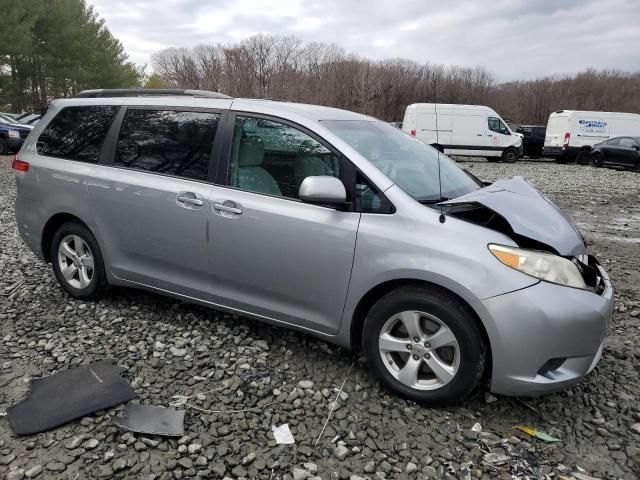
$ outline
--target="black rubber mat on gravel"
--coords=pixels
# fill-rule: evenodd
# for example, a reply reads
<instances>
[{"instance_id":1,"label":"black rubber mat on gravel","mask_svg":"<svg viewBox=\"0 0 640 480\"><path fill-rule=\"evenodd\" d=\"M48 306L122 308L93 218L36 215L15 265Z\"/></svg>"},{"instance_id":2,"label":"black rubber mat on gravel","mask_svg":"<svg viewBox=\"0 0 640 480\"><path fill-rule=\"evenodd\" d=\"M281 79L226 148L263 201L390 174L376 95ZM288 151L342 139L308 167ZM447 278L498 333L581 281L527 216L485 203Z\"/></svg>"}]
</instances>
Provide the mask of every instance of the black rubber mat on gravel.
<instances>
[{"instance_id":1,"label":"black rubber mat on gravel","mask_svg":"<svg viewBox=\"0 0 640 480\"><path fill-rule=\"evenodd\" d=\"M115 365L114 360L105 360L88 365L66 370L47 377L32 379L28 396L21 402L7 409L7 414L12 428L16 434L25 435L43 432L94 412L126 402L134 398L135 394L128 383L121 375L125 368Z\"/></svg>"}]
</instances>

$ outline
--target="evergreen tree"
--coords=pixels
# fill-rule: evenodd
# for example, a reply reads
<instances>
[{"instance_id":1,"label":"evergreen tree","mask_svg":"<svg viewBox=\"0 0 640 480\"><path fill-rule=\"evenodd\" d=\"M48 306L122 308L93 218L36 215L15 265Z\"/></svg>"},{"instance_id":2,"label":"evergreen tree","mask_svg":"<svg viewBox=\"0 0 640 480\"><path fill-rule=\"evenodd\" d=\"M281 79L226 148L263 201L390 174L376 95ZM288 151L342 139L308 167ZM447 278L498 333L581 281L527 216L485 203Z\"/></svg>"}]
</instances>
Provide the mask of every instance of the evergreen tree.
<instances>
[{"instance_id":1,"label":"evergreen tree","mask_svg":"<svg viewBox=\"0 0 640 480\"><path fill-rule=\"evenodd\" d=\"M0 9L3 13L3 26L0 30L0 106L6 105L15 111L33 110L38 111L46 107L53 98L71 96L86 88L99 88L135 87L140 85L142 74L128 58L121 43L112 35L96 12L82 0L40 0L36 1L0 0Z\"/></svg>"}]
</instances>

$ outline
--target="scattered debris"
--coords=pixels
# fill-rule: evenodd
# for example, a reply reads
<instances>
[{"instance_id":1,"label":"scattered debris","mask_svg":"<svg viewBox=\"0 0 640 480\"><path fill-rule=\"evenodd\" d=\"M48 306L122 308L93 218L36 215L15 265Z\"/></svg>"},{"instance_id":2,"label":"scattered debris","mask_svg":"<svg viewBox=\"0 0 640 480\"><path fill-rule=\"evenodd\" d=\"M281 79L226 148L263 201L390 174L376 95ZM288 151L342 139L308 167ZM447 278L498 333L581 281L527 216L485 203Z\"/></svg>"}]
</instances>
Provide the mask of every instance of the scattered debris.
<instances>
[{"instance_id":1,"label":"scattered debris","mask_svg":"<svg viewBox=\"0 0 640 480\"><path fill-rule=\"evenodd\" d=\"M485 392L484 397L486 405L497 401L498 399L498 398L489 392Z\"/></svg>"},{"instance_id":2,"label":"scattered debris","mask_svg":"<svg viewBox=\"0 0 640 480\"><path fill-rule=\"evenodd\" d=\"M483 456L483 460L487 463L491 465L501 465L507 463L511 457L507 455L498 453L488 453Z\"/></svg>"},{"instance_id":3,"label":"scattered debris","mask_svg":"<svg viewBox=\"0 0 640 480\"><path fill-rule=\"evenodd\" d=\"M24 284L24 280L20 280L9 286L4 288L4 291L0 292L0 296L10 296L15 292Z\"/></svg>"},{"instance_id":4,"label":"scattered debris","mask_svg":"<svg viewBox=\"0 0 640 480\"><path fill-rule=\"evenodd\" d=\"M277 444L294 444L295 440L289 429L288 423L283 425L279 426L272 425L272 432L274 436L275 440Z\"/></svg>"},{"instance_id":5,"label":"scattered debris","mask_svg":"<svg viewBox=\"0 0 640 480\"><path fill-rule=\"evenodd\" d=\"M482 432L482 427L480 423L475 423L471 429L472 431L480 433Z\"/></svg>"},{"instance_id":6,"label":"scattered debris","mask_svg":"<svg viewBox=\"0 0 640 480\"><path fill-rule=\"evenodd\" d=\"M137 433L168 436L182 436L184 433L184 421L185 411L159 406L133 404L129 403L125 407L124 411L119 415L111 418L112 422L116 425L124 429Z\"/></svg>"},{"instance_id":7,"label":"scattered debris","mask_svg":"<svg viewBox=\"0 0 640 480\"><path fill-rule=\"evenodd\" d=\"M529 426L516 426L515 428L531 436L535 437L548 443L561 442L562 440L551 436L545 432L534 428Z\"/></svg>"},{"instance_id":8,"label":"scattered debris","mask_svg":"<svg viewBox=\"0 0 640 480\"><path fill-rule=\"evenodd\" d=\"M2 417L7 416L7 412L0 412L0 417Z\"/></svg>"},{"instance_id":9,"label":"scattered debris","mask_svg":"<svg viewBox=\"0 0 640 480\"><path fill-rule=\"evenodd\" d=\"M335 406L347 380L353 367L353 362L352 362L342 383L337 394L335 399L332 404L328 415L325 421L322 429L315 442L314 449L318 444L323 434L335 408Z\"/></svg>"},{"instance_id":10,"label":"scattered debris","mask_svg":"<svg viewBox=\"0 0 640 480\"><path fill-rule=\"evenodd\" d=\"M539 415L542 415L540 411L528 403L519 398L515 397L514 396L514 400L531 410Z\"/></svg>"},{"instance_id":11,"label":"scattered debris","mask_svg":"<svg viewBox=\"0 0 640 480\"><path fill-rule=\"evenodd\" d=\"M337 435L335 435L331 441L331 443L335 443L334 444L346 437L348 433L346 430L344 430L342 431L337 433Z\"/></svg>"},{"instance_id":12,"label":"scattered debris","mask_svg":"<svg viewBox=\"0 0 640 480\"><path fill-rule=\"evenodd\" d=\"M7 409L8 418L15 433L21 435L40 433L91 413L123 403L135 398L135 394L126 380L121 375L125 368L116 365L112 359L63 371L46 377L32 379L29 395L23 401Z\"/></svg>"}]
</instances>

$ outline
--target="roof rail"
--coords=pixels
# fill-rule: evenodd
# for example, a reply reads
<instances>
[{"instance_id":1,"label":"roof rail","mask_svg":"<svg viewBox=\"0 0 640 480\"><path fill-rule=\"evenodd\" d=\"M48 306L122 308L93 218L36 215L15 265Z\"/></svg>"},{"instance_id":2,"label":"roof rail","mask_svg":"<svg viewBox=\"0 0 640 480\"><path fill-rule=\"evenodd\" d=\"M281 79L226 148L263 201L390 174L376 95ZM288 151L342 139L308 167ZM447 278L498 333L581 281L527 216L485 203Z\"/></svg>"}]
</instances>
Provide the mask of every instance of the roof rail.
<instances>
[{"instance_id":1,"label":"roof rail","mask_svg":"<svg viewBox=\"0 0 640 480\"><path fill-rule=\"evenodd\" d=\"M82 91L75 95L75 98L87 98L110 97L143 96L156 96L160 95L177 96L187 96L207 98L227 99L233 97L217 92L203 90L181 89L168 89L146 88L124 88L122 89L94 89Z\"/></svg>"}]
</instances>

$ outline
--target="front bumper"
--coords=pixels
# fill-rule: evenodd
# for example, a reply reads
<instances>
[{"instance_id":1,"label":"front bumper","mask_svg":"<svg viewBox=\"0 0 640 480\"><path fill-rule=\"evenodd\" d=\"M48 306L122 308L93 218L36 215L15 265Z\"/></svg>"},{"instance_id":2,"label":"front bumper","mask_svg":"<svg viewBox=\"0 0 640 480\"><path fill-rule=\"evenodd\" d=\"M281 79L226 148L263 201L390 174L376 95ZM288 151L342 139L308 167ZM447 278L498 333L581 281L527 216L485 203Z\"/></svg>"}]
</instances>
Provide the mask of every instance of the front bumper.
<instances>
[{"instance_id":1,"label":"front bumper","mask_svg":"<svg viewBox=\"0 0 640 480\"><path fill-rule=\"evenodd\" d=\"M604 288L600 295L588 291L542 282L527 288L477 302L484 323L491 343L492 361L491 392L509 395L537 395L564 389L577 383L595 367L602 354L604 340L613 310L614 300L613 288L607 273L598 265ZM559 367L548 371L543 368L551 359L565 359Z\"/></svg>"}]
</instances>

